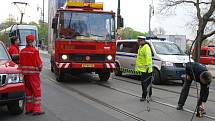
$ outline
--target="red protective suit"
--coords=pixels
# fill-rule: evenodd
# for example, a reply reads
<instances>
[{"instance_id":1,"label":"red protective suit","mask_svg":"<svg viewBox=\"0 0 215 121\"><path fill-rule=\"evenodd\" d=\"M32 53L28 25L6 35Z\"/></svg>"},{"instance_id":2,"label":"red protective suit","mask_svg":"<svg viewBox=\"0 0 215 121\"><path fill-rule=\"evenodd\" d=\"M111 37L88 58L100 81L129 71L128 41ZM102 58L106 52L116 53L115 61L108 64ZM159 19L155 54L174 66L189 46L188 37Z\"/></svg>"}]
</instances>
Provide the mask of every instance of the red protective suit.
<instances>
[{"instance_id":1,"label":"red protective suit","mask_svg":"<svg viewBox=\"0 0 215 121\"><path fill-rule=\"evenodd\" d=\"M8 51L11 56L15 55L19 55L19 47L17 45L13 44L12 44L8 50Z\"/></svg>"},{"instance_id":2,"label":"red protective suit","mask_svg":"<svg viewBox=\"0 0 215 121\"><path fill-rule=\"evenodd\" d=\"M42 68L42 63L41 59L39 55L39 51L35 48L31 46L26 46L26 48L22 49L20 53L20 67L24 76L26 93L26 112L32 112L34 113L41 112L41 94L40 79L40 75L39 75Z\"/></svg>"}]
</instances>

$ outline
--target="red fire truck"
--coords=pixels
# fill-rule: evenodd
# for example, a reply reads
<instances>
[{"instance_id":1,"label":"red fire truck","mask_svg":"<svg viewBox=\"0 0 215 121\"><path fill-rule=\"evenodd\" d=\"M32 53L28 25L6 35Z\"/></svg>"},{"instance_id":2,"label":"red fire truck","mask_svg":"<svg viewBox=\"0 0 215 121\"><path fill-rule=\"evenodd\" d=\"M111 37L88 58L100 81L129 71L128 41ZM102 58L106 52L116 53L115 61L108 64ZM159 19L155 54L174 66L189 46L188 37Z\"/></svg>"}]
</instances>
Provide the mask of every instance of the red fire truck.
<instances>
[{"instance_id":1,"label":"red fire truck","mask_svg":"<svg viewBox=\"0 0 215 121\"><path fill-rule=\"evenodd\" d=\"M58 81L63 81L65 73L77 73L94 72L99 75L99 79L102 81L107 81L109 78L111 73L115 67L116 42L115 39L115 13L112 11L103 11L103 3L77 1L69 1L62 7L53 12L53 5L56 5L56 1L50 0L49 17L49 23L51 23L49 31L49 49L51 53L51 71L55 73L57 78L55 79Z\"/></svg>"},{"instance_id":2,"label":"red fire truck","mask_svg":"<svg viewBox=\"0 0 215 121\"><path fill-rule=\"evenodd\" d=\"M200 55L200 59L199 62L205 64L215 64L215 46L210 46L206 47L201 47Z\"/></svg>"}]
</instances>

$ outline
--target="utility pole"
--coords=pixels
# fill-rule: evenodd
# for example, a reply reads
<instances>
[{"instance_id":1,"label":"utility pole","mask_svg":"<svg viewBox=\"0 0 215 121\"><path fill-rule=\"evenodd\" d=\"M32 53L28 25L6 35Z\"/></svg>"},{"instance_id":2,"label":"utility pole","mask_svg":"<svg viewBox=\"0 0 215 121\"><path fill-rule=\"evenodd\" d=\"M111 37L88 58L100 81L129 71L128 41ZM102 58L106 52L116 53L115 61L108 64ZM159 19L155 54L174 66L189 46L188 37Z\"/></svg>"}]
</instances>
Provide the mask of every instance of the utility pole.
<instances>
[{"instance_id":1,"label":"utility pole","mask_svg":"<svg viewBox=\"0 0 215 121\"><path fill-rule=\"evenodd\" d=\"M44 0L43 1L43 28L44 26L44 7L45 9L44 4Z\"/></svg>"},{"instance_id":2,"label":"utility pole","mask_svg":"<svg viewBox=\"0 0 215 121\"><path fill-rule=\"evenodd\" d=\"M38 11L42 12L40 13L41 15L39 22L40 26L40 30L44 30L45 28L45 22L44 18L45 20L44 15L44 7L45 9L44 2L46 0L43 0L42 5L42 9L41 6L40 8L38 4L37 8L37 12ZM41 35L39 42L40 40L40 45L41 49L45 49L42 47L44 47L45 39L45 35L43 32L42 37Z\"/></svg>"},{"instance_id":3,"label":"utility pole","mask_svg":"<svg viewBox=\"0 0 215 121\"><path fill-rule=\"evenodd\" d=\"M153 15L151 15L155 13L154 12L153 0L152 1L152 2L149 6L149 29L148 36L151 37L152 37L153 34L151 30L151 19Z\"/></svg>"},{"instance_id":4,"label":"utility pole","mask_svg":"<svg viewBox=\"0 0 215 121\"><path fill-rule=\"evenodd\" d=\"M42 13L43 17L43 21L42 19L43 23L42 24L43 28L42 26L43 30L45 29L44 16L44 0L43 1L43 15ZM42 45L42 49L45 49L43 48L45 41L45 34L43 33Z\"/></svg>"},{"instance_id":5,"label":"utility pole","mask_svg":"<svg viewBox=\"0 0 215 121\"><path fill-rule=\"evenodd\" d=\"M118 0L118 4L117 13L117 31L120 27L120 21L121 17L120 8L120 0Z\"/></svg>"},{"instance_id":6,"label":"utility pole","mask_svg":"<svg viewBox=\"0 0 215 121\"><path fill-rule=\"evenodd\" d=\"M28 4L29 3L23 2L13 2L14 5L16 5L21 14L20 24L22 24L23 17L25 12L25 9ZM20 8L23 4L24 8ZM21 6L18 6L19 5Z\"/></svg>"}]
</instances>

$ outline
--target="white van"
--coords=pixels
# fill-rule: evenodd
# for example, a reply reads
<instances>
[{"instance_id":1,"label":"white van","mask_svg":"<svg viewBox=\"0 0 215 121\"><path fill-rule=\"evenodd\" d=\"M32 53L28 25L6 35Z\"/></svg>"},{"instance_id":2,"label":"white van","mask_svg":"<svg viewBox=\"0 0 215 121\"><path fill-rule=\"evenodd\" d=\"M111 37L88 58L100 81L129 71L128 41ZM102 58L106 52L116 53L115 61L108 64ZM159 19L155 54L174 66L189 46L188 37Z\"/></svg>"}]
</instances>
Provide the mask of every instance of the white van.
<instances>
[{"instance_id":1,"label":"white van","mask_svg":"<svg viewBox=\"0 0 215 121\"><path fill-rule=\"evenodd\" d=\"M185 65L189 60L189 56L184 53L179 47L179 46L172 42L166 41L157 38L155 39L146 40L151 46L153 54L153 65L155 76L155 78L153 82L155 84L160 84L165 82L168 80L180 80L180 78L181 74L185 73ZM137 53L139 47L138 42L137 40L117 40L117 49L116 62L116 66L115 75L118 76L122 75L122 73L127 73L138 74L135 70L135 65Z\"/></svg>"}]
</instances>

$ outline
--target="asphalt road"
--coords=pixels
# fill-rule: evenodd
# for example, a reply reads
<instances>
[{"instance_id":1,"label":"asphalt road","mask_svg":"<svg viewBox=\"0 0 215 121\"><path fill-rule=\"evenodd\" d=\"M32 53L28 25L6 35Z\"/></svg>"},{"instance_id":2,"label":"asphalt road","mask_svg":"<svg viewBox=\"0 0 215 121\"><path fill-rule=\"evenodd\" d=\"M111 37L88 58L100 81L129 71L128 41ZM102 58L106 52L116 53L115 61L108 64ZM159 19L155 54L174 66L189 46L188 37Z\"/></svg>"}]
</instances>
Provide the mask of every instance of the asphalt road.
<instances>
[{"instance_id":1,"label":"asphalt road","mask_svg":"<svg viewBox=\"0 0 215 121\"><path fill-rule=\"evenodd\" d=\"M138 120L140 121L144 120L149 121L191 121L192 113L185 111L178 111L174 108L177 104L178 99L180 90L181 90L181 85L177 82L164 85L154 86L152 100L148 105L146 102L139 102L139 98L141 94L140 82L131 76L116 77L112 75L111 79L107 82L99 82L97 75L88 74L76 75L66 75L66 82L60 83L55 81L55 76L50 70L50 57L46 54L41 54L43 59L44 64L44 68L41 75L42 81L43 109L47 114L39 116L34 116L22 114L17 116L10 115L5 108L1 108L0 113L0 121L121 121L134 121ZM215 85L214 80L211 85L211 90L209 100L207 104L207 115L211 116L212 118L205 117L201 119L194 117L193 121L214 121L213 117L215 117L215 93L214 89ZM185 107L185 109L193 111L195 107L196 103L196 89L191 88L190 93L191 97L188 97ZM146 111L147 107L150 107L150 112ZM172 93L177 91L178 93Z\"/></svg>"}]
</instances>

